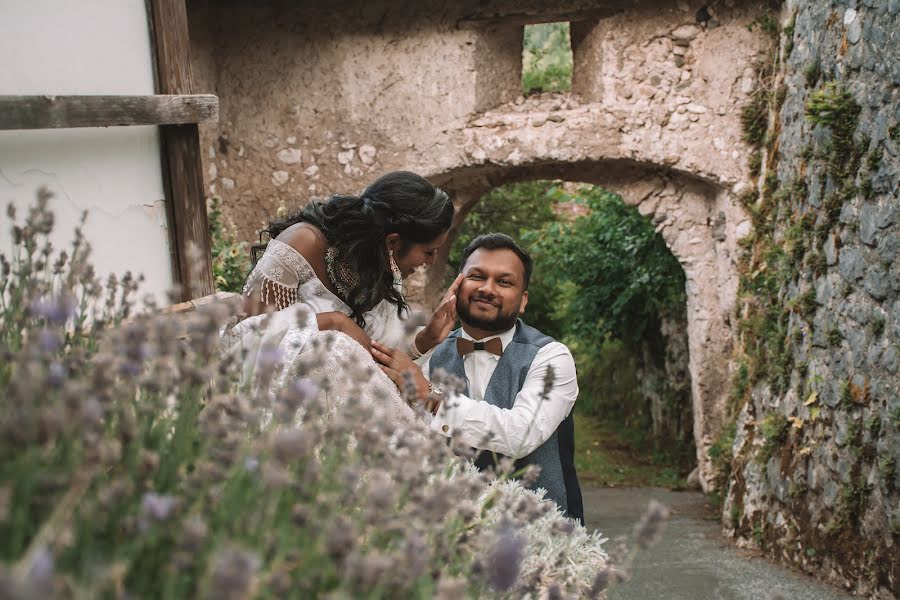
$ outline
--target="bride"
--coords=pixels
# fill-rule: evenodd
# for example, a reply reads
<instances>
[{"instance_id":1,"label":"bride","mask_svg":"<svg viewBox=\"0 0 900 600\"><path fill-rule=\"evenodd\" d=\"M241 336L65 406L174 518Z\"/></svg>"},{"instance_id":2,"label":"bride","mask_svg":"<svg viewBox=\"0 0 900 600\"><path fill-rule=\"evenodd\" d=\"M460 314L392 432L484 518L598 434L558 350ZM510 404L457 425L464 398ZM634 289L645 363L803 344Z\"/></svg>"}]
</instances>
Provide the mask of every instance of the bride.
<instances>
[{"instance_id":1,"label":"bride","mask_svg":"<svg viewBox=\"0 0 900 600\"><path fill-rule=\"evenodd\" d=\"M377 368L370 352L372 339L394 348L404 348L413 359L430 350L447 336L455 322L455 291L460 280L454 282L424 328L409 327L410 311L402 293L402 281L421 266L433 265L438 249L445 243L455 210L446 193L415 173L398 170L378 178L358 196L336 195L324 201L313 201L299 213L271 222L265 231L272 237L244 286L244 313L250 315L225 334L225 351L242 351L245 376L270 368L277 359L279 368L272 385L282 385L298 365L316 364L311 374L357 387L362 399L378 405L402 423L411 423L414 413L401 399L393 382ZM329 401L332 405L341 401L341 390L334 390Z\"/></svg>"}]
</instances>

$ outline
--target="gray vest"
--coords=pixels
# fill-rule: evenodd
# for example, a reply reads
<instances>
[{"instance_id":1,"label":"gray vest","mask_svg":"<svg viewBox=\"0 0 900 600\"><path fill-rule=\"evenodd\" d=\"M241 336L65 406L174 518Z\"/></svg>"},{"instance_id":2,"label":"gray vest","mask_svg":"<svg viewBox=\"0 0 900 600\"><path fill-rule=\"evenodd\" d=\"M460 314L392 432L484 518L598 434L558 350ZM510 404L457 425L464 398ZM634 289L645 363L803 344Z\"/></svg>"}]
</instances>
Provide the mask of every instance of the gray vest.
<instances>
[{"instance_id":1,"label":"gray vest","mask_svg":"<svg viewBox=\"0 0 900 600\"><path fill-rule=\"evenodd\" d=\"M542 469L534 487L546 489L548 498L552 500L571 517L583 520L583 512L581 495L574 469L574 428L571 413L547 441L530 454L516 462L516 468L531 464L539 465ZM510 409L523 385L534 358L541 348L554 340L519 320L512 341L508 344L499 360L485 391L484 401L501 408ZM463 360L457 352L455 339L461 334L459 328L451 333L445 341L436 347L429 361L430 375L440 368L466 382L465 394L469 395ZM481 453L475 464L481 468L493 464L493 454L485 451Z\"/></svg>"}]
</instances>

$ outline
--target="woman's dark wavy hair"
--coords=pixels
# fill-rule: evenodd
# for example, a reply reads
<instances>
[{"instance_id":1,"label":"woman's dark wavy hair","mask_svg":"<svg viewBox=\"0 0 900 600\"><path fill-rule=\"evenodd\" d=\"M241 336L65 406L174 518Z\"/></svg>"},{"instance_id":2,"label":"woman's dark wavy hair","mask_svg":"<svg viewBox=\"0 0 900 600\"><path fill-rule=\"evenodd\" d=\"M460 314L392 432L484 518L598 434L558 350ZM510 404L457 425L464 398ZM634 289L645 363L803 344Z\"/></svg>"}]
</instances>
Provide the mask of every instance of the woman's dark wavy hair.
<instances>
[{"instance_id":1,"label":"woman's dark wavy hair","mask_svg":"<svg viewBox=\"0 0 900 600\"><path fill-rule=\"evenodd\" d=\"M404 244L429 242L449 229L454 215L454 207L447 194L417 174L406 171L397 171L383 175L365 189L359 196L335 195L326 200L313 200L302 210L283 219L272 221L263 232L274 238L289 227L302 221L313 225L320 229L337 252L336 260L347 264L359 277L359 282L347 303L352 311L351 317L362 327L362 314L384 299L397 306L399 315L408 307L401 293L395 289L384 240L389 233L398 233Z\"/></svg>"}]
</instances>

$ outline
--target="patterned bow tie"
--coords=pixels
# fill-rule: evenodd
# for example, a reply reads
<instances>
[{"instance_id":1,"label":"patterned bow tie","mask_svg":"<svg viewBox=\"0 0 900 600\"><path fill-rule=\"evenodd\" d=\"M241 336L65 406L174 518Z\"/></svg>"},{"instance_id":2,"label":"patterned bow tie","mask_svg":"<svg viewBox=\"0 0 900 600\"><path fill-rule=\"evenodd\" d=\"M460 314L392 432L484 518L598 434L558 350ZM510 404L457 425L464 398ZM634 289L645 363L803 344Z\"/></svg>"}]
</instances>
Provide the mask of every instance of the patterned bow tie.
<instances>
[{"instance_id":1,"label":"patterned bow tie","mask_svg":"<svg viewBox=\"0 0 900 600\"><path fill-rule=\"evenodd\" d=\"M460 356L463 357L472 352L478 350L483 350L498 356L502 356L503 350L502 342L498 336L484 342L477 342L459 337L456 341L457 350Z\"/></svg>"}]
</instances>

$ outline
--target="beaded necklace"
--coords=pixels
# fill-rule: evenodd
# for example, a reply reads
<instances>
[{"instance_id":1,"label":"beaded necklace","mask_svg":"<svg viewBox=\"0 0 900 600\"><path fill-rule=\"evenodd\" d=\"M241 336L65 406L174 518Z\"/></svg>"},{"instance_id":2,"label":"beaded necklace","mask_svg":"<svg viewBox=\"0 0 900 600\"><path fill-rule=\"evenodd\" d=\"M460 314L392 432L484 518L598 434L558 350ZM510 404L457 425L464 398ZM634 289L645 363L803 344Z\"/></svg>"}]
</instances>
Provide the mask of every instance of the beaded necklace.
<instances>
[{"instance_id":1,"label":"beaded necklace","mask_svg":"<svg viewBox=\"0 0 900 600\"><path fill-rule=\"evenodd\" d=\"M346 302L350 300L352 290L358 285L359 281L358 275L344 262L336 262L337 252L334 247L329 247L326 252L325 257L326 271L331 282L333 284L342 300Z\"/></svg>"}]
</instances>

